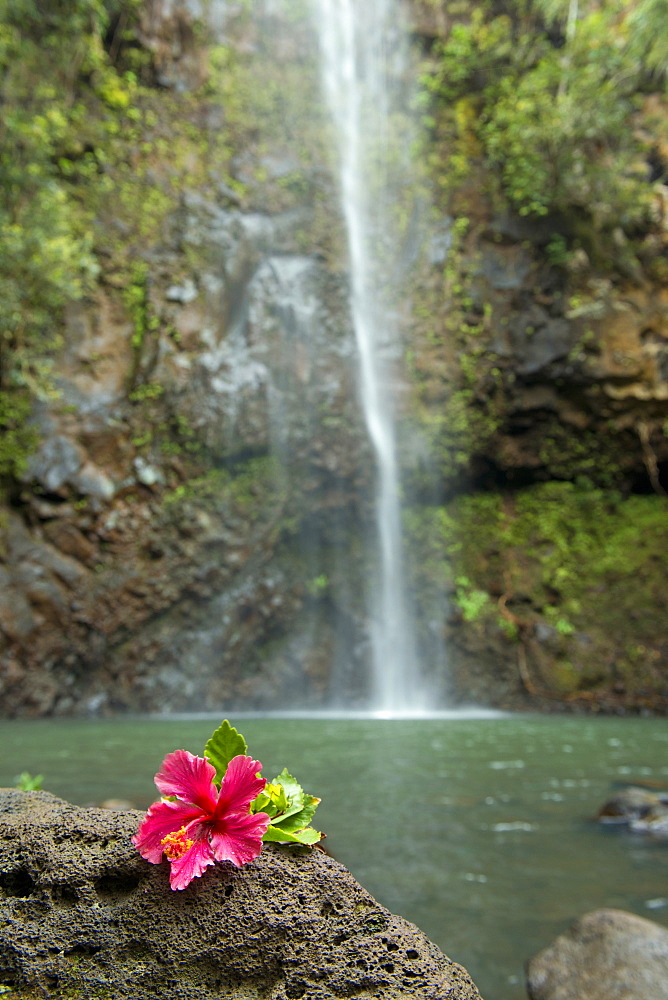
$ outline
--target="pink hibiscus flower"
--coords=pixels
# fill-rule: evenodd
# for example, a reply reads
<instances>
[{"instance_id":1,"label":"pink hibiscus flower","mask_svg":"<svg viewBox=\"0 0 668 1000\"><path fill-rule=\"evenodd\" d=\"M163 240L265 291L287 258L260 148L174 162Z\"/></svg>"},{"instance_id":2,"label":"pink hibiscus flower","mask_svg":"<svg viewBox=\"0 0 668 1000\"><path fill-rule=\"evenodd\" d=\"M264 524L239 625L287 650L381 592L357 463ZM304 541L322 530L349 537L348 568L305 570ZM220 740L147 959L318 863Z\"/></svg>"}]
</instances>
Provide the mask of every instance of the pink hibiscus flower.
<instances>
[{"instance_id":1,"label":"pink hibiscus flower","mask_svg":"<svg viewBox=\"0 0 668 1000\"><path fill-rule=\"evenodd\" d=\"M214 783L215 769L211 763L184 750L177 750L167 755L160 771L155 777L155 784L162 795L176 798L153 803L133 840L141 856L153 864L160 863L164 854L171 863L170 884L173 890L183 889L216 861L229 861L238 868L258 856L262 848L262 838L270 822L270 817L264 813L249 814L249 805L265 787L266 781L258 773L263 766L251 757L240 755L230 761L219 791Z\"/></svg>"}]
</instances>

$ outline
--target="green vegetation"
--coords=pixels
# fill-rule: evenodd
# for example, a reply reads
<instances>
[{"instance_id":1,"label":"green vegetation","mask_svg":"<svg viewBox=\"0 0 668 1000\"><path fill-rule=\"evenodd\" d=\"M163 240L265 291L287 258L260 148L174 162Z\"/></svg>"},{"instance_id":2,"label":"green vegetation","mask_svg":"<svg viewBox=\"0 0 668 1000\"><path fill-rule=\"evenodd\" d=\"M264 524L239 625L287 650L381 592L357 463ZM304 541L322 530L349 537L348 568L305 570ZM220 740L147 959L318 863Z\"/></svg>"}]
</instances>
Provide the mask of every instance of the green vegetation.
<instances>
[{"instance_id":1,"label":"green vegetation","mask_svg":"<svg viewBox=\"0 0 668 1000\"><path fill-rule=\"evenodd\" d=\"M210 44L199 24L193 23L193 43L199 48L197 69L185 60L173 72L186 74L185 86L164 86L163 53L144 48L138 28L141 0L75 0L44 5L34 0L0 0L0 58L3 117L0 145L0 482L6 483L21 473L39 435L29 421L37 400L58 398L53 376L63 342L67 306L83 298L104 296L128 313L133 362L126 384L134 406L132 434L144 447L154 443L154 428L141 427L140 412L159 424L161 448L174 431L176 452L197 450L197 442L178 414L170 414L167 398L159 407L154 375L159 338L173 335L156 294L155 252L173 244L173 228L185 191L194 190L217 203L225 192L232 203L247 205L250 191L254 207L275 212L313 201L317 227L331 243L331 212L324 210L327 193L315 180L314 159L324 157L321 122L314 122L311 84L304 83L314 66L311 56L276 63L269 50L253 54L230 45ZM185 240L171 281L199 271L219 249ZM233 177L229 164L242 150L247 165ZM313 245L305 229L294 233L295 244ZM239 10L238 19L254 17L250 2ZM272 165L277 150L284 150L286 164ZM306 16L295 7L297 22Z\"/></svg>"},{"instance_id":2,"label":"green vegetation","mask_svg":"<svg viewBox=\"0 0 668 1000\"><path fill-rule=\"evenodd\" d=\"M300 208L300 218L295 220L291 235L296 249L311 253L315 245L321 253L334 255L339 252L341 239L331 207L332 192L323 180L322 166L329 158L322 106L312 98L319 86L316 61L310 48L298 44L305 39L303 29L310 19L308 5L301 0L294 0L282 13L294 26L295 49L291 59L276 58L276 41L271 32L254 30L255 42L252 52L243 52L226 45L214 45L209 52L210 74L202 92L204 97L221 105L225 116L225 129L220 140L230 156L242 153L244 184L234 177L228 180L229 189L247 205L273 214ZM259 16L249 1L244 17L251 21ZM308 207L308 221L304 211Z\"/></svg>"},{"instance_id":3,"label":"green vegetation","mask_svg":"<svg viewBox=\"0 0 668 1000\"><path fill-rule=\"evenodd\" d=\"M98 3L75 2L66 15L58 6L49 14L41 13L31 0L1 0L0 5L0 66L2 73L3 128L0 137L0 310L3 318L0 333L0 435L4 441L0 457L0 477L21 469L27 453L34 444L34 436L24 431L32 394L50 393L48 353L58 344L57 316L67 302L80 297L97 271L84 209L70 203L59 161L67 158L76 129L86 113L80 102L57 99L64 88L71 94L73 82L79 74L95 74L102 65L92 39L99 39L105 15L104 8ZM44 76L43 66L48 59L54 62L54 77ZM65 43L75 31L81 42L73 47Z\"/></svg>"},{"instance_id":4,"label":"green vegetation","mask_svg":"<svg viewBox=\"0 0 668 1000\"><path fill-rule=\"evenodd\" d=\"M0 481L7 476L21 473L25 467L28 456L35 448L39 439L37 431L29 422L32 409L32 400L26 388L19 385L9 385L4 389L0 389Z\"/></svg>"},{"instance_id":5,"label":"green vegetation","mask_svg":"<svg viewBox=\"0 0 668 1000\"><path fill-rule=\"evenodd\" d=\"M656 114L656 102L665 102L668 63L664 27L668 11L666 0L638 0L630 5L614 0L602 4L556 0L511 0L502 6L488 2L449 14L446 35L435 43L424 78L426 119L436 144L431 155L433 171L448 196L467 179L477 162L489 169L489 197L504 201L522 216L551 218L555 232L550 245L563 260L566 247L582 246L595 264L609 264L611 255L622 266L630 252L624 242L632 239L639 246L652 224L649 161L666 137L665 113L662 122Z\"/></svg>"},{"instance_id":6,"label":"green vegetation","mask_svg":"<svg viewBox=\"0 0 668 1000\"><path fill-rule=\"evenodd\" d=\"M506 579L510 592L521 592L529 582L533 604L542 614L558 603L577 614L592 580L641 579L648 564L665 562L665 546L661 541L668 534L663 497L639 495L625 498L613 491L594 488L589 483L551 482L536 485L513 494L483 493L461 496L444 506L424 509L409 516L409 527L420 550L429 545L421 562L425 579L465 593L493 593L489 578Z\"/></svg>"},{"instance_id":7,"label":"green vegetation","mask_svg":"<svg viewBox=\"0 0 668 1000\"><path fill-rule=\"evenodd\" d=\"M34 776L25 771L14 778L15 786L18 790L26 791L41 790L43 785L44 777L42 774Z\"/></svg>"},{"instance_id":8,"label":"green vegetation","mask_svg":"<svg viewBox=\"0 0 668 1000\"><path fill-rule=\"evenodd\" d=\"M222 505L229 506L251 521L266 517L268 509L272 511L283 506L287 496L280 468L272 457L265 455L251 458L235 465L232 469L214 468L181 484L164 496L165 506L178 508L191 501L214 507Z\"/></svg>"},{"instance_id":9,"label":"green vegetation","mask_svg":"<svg viewBox=\"0 0 668 1000\"><path fill-rule=\"evenodd\" d=\"M410 511L407 524L418 553L422 591L426 601L430 592L447 590L465 622L475 629L501 631L509 641L530 640L539 624L553 638L554 660L549 670L561 671L557 690L565 683L564 663L571 664L570 682L573 689L600 681L601 664L608 664L609 675L620 677L625 685L659 683L665 615L665 580L668 569L668 526L664 498L652 495L623 496L584 482L547 482L508 495L487 493L459 497L445 506Z\"/></svg>"},{"instance_id":10,"label":"green vegetation","mask_svg":"<svg viewBox=\"0 0 668 1000\"><path fill-rule=\"evenodd\" d=\"M305 588L308 595L315 599L325 596L330 586L330 581L328 575L324 573L322 573L306 581Z\"/></svg>"},{"instance_id":11,"label":"green vegetation","mask_svg":"<svg viewBox=\"0 0 668 1000\"><path fill-rule=\"evenodd\" d=\"M473 622L479 619L490 603L490 598L486 591L474 588L467 576L458 576L455 581L456 587L454 601L461 610L464 621Z\"/></svg>"},{"instance_id":12,"label":"green vegetation","mask_svg":"<svg viewBox=\"0 0 668 1000\"><path fill-rule=\"evenodd\" d=\"M324 835L309 825L321 800L307 793L287 769L283 768L279 775L265 787L249 805L251 813L265 812L272 820L262 838L263 842L275 842L290 845L312 846L320 841ZM214 767L217 772L213 782L217 785L223 781L231 760L238 755L246 755L248 748L244 737L225 719L207 742L204 751L204 756Z\"/></svg>"},{"instance_id":13,"label":"green vegetation","mask_svg":"<svg viewBox=\"0 0 668 1000\"><path fill-rule=\"evenodd\" d=\"M135 84L134 74L114 69L102 42L113 17L131 16L136 0L119 0L106 6L99 0L73 0L69 4L53 3L47 11L33 0L0 0L0 67L2 74L3 127L0 133L0 373L0 478L20 472L37 436L26 424L34 399L54 396L51 355L60 343L63 310L67 304L89 292L99 272L89 206L81 195L82 186L97 183L102 164L97 154L114 132L112 112L128 107Z\"/></svg>"},{"instance_id":14,"label":"green vegetation","mask_svg":"<svg viewBox=\"0 0 668 1000\"><path fill-rule=\"evenodd\" d=\"M437 281L426 282L415 310L414 341L417 349L407 358L416 400L416 417L442 480L452 485L468 469L472 455L484 450L493 439L502 422L506 401L506 383L513 375L502 372L496 352L490 348L490 338L496 334L492 306L473 297L470 279L477 262L467 250L471 220L462 216L453 222L450 237L451 243L442 273Z\"/></svg>"},{"instance_id":15,"label":"green vegetation","mask_svg":"<svg viewBox=\"0 0 668 1000\"><path fill-rule=\"evenodd\" d=\"M427 40L420 99L426 132L422 154L435 184L440 213L451 219L442 273L434 269L421 278L410 356L415 396L415 420L449 490L468 487L467 478L475 464L504 466L505 456L499 454L499 431L519 466L529 452L535 477L573 480L583 475L600 487L621 487L627 474L621 425L593 426L575 434L557 416L542 413L535 428L508 429L509 414L520 411L525 381L515 368L539 328L526 321L532 310L545 325L547 340L553 320L562 321L569 364L583 379L596 378L597 320L608 309L615 286L652 281L663 283L668 273L661 219L664 185L668 177L668 53L663 26L668 15L668 0L636 0L630 5L617 0L508 0L470 4L437 0L440 34ZM557 375L553 383L558 397L563 390Z\"/></svg>"},{"instance_id":16,"label":"green vegetation","mask_svg":"<svg viewBox=\"0 0 668 1000\"><path fill-rule=\"evenodd\" d=\"M148 261L153 248L166 237L168 221L178 207L185 184L202 189L224 179L232 148L229 133L212 131L202 116L193 113L205 94L210 107L222 98L214 95L216 81L205 80L199 90L157 91L152 55L139 44L136 30L140 0L75 0L44 5L32 0L0 0L0 57L3 122L0 141L0 481L20 474L39 437L29 421L36 400L58 398L53 375L62 343L66 309L71 303L100 292L119 299L131 319L134 363L127 386L135 395L151 378L157 334L164 324L151 299ZM208 176L215 161L216 178Z\"/></svg>"}]
</instances>

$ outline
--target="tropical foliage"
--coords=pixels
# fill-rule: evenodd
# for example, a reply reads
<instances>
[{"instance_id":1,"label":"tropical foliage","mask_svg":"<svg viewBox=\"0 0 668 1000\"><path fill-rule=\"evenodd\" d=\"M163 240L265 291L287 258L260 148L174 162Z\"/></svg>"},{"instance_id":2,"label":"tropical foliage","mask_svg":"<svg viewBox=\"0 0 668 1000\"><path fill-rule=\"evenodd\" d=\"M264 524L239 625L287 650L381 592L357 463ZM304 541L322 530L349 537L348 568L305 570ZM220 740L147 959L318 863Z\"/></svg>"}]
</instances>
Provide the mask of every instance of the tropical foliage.
<instances>
[{"instance_id":1,"label":"tropical foliage","mask_svg":"<svg viewBox=\"0 0 668 1000\"><path fill-rule=\"evenodd\" d=\"M612 246L645 231L651 223L652 180L666 179L668 164L664 159L667 126L653 112L665 99L668 59L665 26L668 10L667 0L638 0L630 5L617 0L596 3L591 0L515 0L509 3L472 5L467 16L452 15L446 34L435 43L423 84L431 97L428 119L440 148L434 161L443 184L451 189L465 178L476 161L482 161L500 180L496 195L522 216L556 218L568 239L579 241L592 256L604 258Z\"/></svg>"},{"instance_id":2,"label":"tropical foliage","mask_svg":"<svg viewBox=\"0 0 668 1000\"><path fill-rule=\"evenodd\" d=\"M136 1L70 0L46 4L33 0L0 0L0 99L4 108L0 137L0 439L0 476L18 471L36 436L26 423L33 397L53 394L50 354L58 346L59 318L66 304L84 295L99 271L93 248L93 226L89 206L81 196L81 182L101 183L104 150L117 131L116 111L129 108L135 75L115 69L105 45L130 19Z\"/></svg>"}]
</instances>

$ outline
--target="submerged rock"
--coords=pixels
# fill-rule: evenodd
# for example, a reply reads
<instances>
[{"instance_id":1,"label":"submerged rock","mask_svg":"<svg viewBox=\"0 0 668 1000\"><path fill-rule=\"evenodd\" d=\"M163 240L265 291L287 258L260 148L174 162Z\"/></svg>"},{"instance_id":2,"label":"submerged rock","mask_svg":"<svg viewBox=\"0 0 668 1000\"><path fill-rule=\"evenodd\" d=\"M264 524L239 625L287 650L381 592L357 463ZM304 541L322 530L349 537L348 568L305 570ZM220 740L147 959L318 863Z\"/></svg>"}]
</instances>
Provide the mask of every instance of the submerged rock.
<instances>
[{"instance_id":1,"label":"submerged rock","mask_svg":"<svg viewBox=\"0 0 668 1000\"><path fill-rule=\"evenodd\" d=\"M668 930L650 921L630 913L613 909L602 909L587 914L577 920L565 934L561 935L547 948L531 959L527 967L527 988L531 1000L639 1000L645 998L668 1000Z\"/></svg>"},{"instance_id":2,"label":"submerged rock","mask_svg":"<svg viewBox=\"0 0 668 1000\"><path fill-rule=\"evenodd\" d=\"M641 787L629 786L619 791L602 805L595 816L598 821L605 824L622 824L628 826L632 831L652 834L657 837L668 837L668 797L665 792L655 793Z\"/></svg>"},{"instance_id":3,"label":"submerged rock","mask_svg":"<svg viewBox=\"0 0 668 1000\"><path fill-rule=\"evenodd\" d=\"M641 787L629 786L618 791L603 804L597 812L596 818L603 823L627 824L634 820L644 818L654 809L661 804L661 798L655 793Z\"/></svg>"},{"instance_id":4,"label":"submerged rock","mask_svg":"<svg viewBox=\"0 0 668 1000\"><path fill-rule=\"evenodd\" d=\"M652 809L646 816L631 821L630 828L633 832L648 834L654 838L658 838L663 839L668 838L668 806L661 804Z\"/></svg>"},{"instance_id":5,"label":"submerged rock","mask_svg":"<svg viewBox=\"0 0 668 1000\"><path fill-rule=\"evenodd\" d=\"M239 870L218 864L180 893L170 890L166 863L158 867L142 861L130 842L142 814L75 807L47 793L0 790L0 983L18 990L36 988L45 996L104 996L142 998L245 998L326 1000L348 996L384 998L423 997L474 1000L480 996L467 971L442 954L418 928L380 906L342 865L317 849L300 854L269 844L256 861Z\"/></svg>"}]
</instances>

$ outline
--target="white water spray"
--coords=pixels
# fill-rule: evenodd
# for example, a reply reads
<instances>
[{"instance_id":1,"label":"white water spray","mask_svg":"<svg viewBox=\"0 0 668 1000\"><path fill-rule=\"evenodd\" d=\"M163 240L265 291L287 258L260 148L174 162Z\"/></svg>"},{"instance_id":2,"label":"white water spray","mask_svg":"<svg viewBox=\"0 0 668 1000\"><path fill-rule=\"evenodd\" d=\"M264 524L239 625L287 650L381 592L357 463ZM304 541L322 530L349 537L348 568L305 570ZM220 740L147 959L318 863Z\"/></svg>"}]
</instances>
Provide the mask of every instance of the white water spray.
<instances>
[{"instance_id":1,"label":"white water spray","mask_svg":"<svg viewBox=\"0 0 668 1000\"><path fill-rule=\"evenodd\" d=\"M398 164L405 161L406 153L392 137L391 125L395 111L393 96L405 65L406 32L402 30L398 0L312 0L319 33L324 88L335 128L342 207L348 240L351 312L359 356L361 403L376 462L376 522L379 571L370 600L372 650L374 674L373 709L383 716L416 712L424 708L416 644L405 584L401 524L399 472L397 466L392 356L398 354L399 340L396 307L390 293L397 288L401 239L393 222Z\"/></svg>"}]
</instances>

